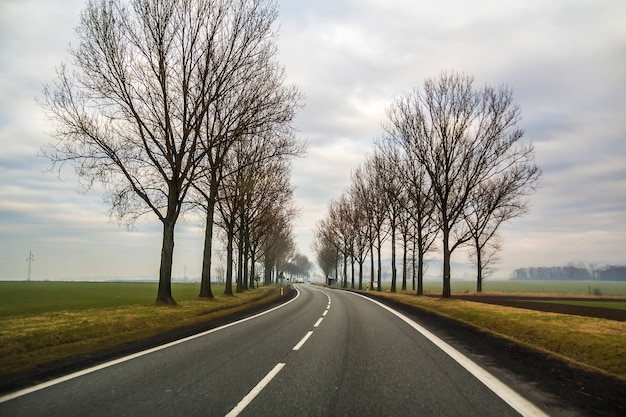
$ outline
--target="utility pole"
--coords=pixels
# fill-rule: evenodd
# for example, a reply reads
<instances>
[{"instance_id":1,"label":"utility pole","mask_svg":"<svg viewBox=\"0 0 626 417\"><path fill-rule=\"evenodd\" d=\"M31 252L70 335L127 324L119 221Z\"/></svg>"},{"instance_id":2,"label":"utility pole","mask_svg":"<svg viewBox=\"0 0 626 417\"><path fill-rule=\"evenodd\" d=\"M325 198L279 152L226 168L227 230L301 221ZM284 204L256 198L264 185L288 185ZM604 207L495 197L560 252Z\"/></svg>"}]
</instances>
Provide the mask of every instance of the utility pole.
<instances>
[{"instance_id":1,"label":"utility pole","mask_svg":"<svg viewBox=\"0 0 626 417\"><path fill-rule=\"evenodd\" d=\"M32 254L32 250L29 250L29 255L27 259L26 260L28 263L28 268L27 281L30 281L31 279L31 263L34 262L34 255Z\"/></svg>"}]
</instances>

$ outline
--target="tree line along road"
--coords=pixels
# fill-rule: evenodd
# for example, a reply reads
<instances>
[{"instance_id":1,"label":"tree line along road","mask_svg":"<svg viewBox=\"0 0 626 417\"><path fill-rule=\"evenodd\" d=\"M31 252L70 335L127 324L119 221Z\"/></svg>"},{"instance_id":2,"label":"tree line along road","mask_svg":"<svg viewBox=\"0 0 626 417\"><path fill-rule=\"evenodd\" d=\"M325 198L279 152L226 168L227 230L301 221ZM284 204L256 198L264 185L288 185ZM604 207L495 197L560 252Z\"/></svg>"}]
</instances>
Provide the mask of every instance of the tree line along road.
<instances>
[{"instance_id":1,"label":"tree line along road","mask_svg":"<svg viewBox=\"0 0 626 417\"><path fill-rule=\"evenodd\" d=\"M261 314L173 343L108 363L0 398L0 416L7 416L237 416L507 416L522 415L535 416L564 414L554 402L535 405L456 350L410 319L384 306L357 294L299 284L297 296L289 302Z\"/></svg>"}]
</instances>

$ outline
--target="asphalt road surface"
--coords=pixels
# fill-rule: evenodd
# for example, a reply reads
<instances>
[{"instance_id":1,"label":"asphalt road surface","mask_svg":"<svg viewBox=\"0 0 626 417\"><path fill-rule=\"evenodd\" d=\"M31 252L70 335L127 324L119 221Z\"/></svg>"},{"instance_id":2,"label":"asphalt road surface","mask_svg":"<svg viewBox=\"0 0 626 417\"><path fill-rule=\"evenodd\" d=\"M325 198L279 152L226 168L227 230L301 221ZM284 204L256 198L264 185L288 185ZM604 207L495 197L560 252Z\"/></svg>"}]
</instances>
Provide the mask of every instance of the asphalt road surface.
<instances>
[{"instance_id":1,"label":"asphalt road surface","mask_svg":"<svg viewBox=\"0 0 626 417\"><path fill-rule=\"evenodd\" d=\"M299 295L289 302L259 315L171 344L145 351L0 398L0 416L276 416L541 416L545 413L477 365L412 321L375 302L356 294L302 284L297 286Z\"/></svg>"}]
</instances>

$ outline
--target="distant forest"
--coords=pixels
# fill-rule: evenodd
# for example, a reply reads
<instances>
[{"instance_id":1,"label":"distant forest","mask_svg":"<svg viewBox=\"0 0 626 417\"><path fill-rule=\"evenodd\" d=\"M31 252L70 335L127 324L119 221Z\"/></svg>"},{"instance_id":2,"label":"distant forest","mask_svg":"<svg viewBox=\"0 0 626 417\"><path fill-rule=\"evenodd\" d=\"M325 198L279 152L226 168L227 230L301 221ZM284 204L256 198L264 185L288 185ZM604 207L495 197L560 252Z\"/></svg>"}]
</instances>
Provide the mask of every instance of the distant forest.
<instances>
[{"instance_id":1,"label":"distant forest","mask_svg":"<svg viewBox=\"0 0 626 417\"><path fill-rule=\"evenodd\" d=\"M614 265L598 266L581 264L573 265L549 267L535 267L521 268L514 270L511 274L511 279L516 280L542 280L546 281L550 280L587 281L626 281L626 265Z\"/></svg>"}]
</instances>

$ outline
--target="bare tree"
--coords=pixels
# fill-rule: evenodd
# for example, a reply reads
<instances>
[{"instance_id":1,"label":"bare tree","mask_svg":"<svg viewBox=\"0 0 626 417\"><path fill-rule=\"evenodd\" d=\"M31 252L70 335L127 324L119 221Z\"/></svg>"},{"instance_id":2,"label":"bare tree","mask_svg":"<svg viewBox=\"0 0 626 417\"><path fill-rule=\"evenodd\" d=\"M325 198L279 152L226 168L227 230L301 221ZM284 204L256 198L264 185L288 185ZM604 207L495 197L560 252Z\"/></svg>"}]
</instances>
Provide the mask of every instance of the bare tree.
<instances>
[{"instance_id":1,"label":"bare tree","mask_svg":"<svg viewBox=\"0 0 626 417\"><path fill-rule=\"evenodd\" d=\"M328 230L333 236L332 240L337 246L337 248L343 260L343 279L342 286L346 289L348 276L347 269L348 260L353 258L354 237L355 238L353 223L353 212L352 202L344 192L337 201L336 199L330 203L328 215Z\"/></svg>"},{"instance_id":2,"label":"bare tree","mask_svg":"<svg viewBox=\"0 0 626 417\"><path fill-rule=\"evenodd\" d=\"M238 142L261 136L266 137L271 136L292 142L289 148L281 148L280 152L302 154L304 150L304 144L296 151L290 124L300 103L302 96L296 87L285 85L285 72L277 63L276 34L272 27L278 13L276 3L270 0L243 0L235 2L226 1L215 13L220 17L214 31L217 35L211 45L213 49L211 62L212 88L207 95L208 112L202 132L201 146L205 156L199 175L195 182L195 200L204 210L206 222L200 297L211 298L211 262L213 227L218 191L225 175L224 164L234 145Z\"/></svg>"},{"instance_id":3,"label":"bare tree","mask_svg":"<svg viewBox=\"0 0 626 417\"><path fill-rule=\"evenodd\" d=\"M527 213L530 209L527 196L535 190L540 173L536 165L529 162L533 160L532 148L527 148L529 154L525 157L526 163L519 163L511 167L506 171L483 182L475 189L468 201L468 207L464 217L466 223L473 242L473 259L477 266L477 293L482 291L483 272L487 266L494 264L497 259L497 253L501 246L501 242L497 236L497 231L503 223Z\"/></svg>"},{"instance_id":4,"label":"bare tree","mask_svg":"<svg viewBox=\"0 0 626 417\"><path fill-rule=\"evenodd\" d=\"M353 214L352 218L354 237L353 259L359 264L359 274L358 289L363 290L363 266L366 259L370 254L371 245L370 244L372 234L370 228L371 222L367 210L367 203L361 196L360 190L355 186L354 181L349 190L349 197L352 203Z\"/></svg>"},{"instance_id":5,"label":"bare tree","mask_svg":"<svg viewBox=\"0 0 626 417\"><path fill-rule=\"evenodd\" d=\"M477 292L482 292L483 286L483 281L490 276L495 271L495 266L500 260L499 253L502 246L502 241L500 236L496 233L493 233L487 240L483 240L479 234L479 238L473 237L473 249L469 256L469 261L477 265Z\"/></svg>"},{"instance_id":6,"label":"bare tree","mask_svg":"<svg viewBox=\"0 0 626 417\"><path fill-rule=\"evenodd\" d=\"M199 140L212 98L209 92L214 88L211 64L216 58L211 43L215 38L213 31L220 12L214 10L214 4L221 6L222 2L160 0L150 1L93 0L87 4L76 30L79 40L79 46L70 52L73 58L72 69L63 64L58 70L58 77L53 86L45 89L42 105L49 117L56 122L56 136L59 140L41 151L56 164L72 163L82 182L88 187L99 181L108 189L106 197L111 204L111 214L131 223L146 213L153 213L162 223L163 231L157 302L175 303L171 293L171 274L174 244L174 229L201 159L205 156Z\"/></svg>"},{"instance_id":7,"label":"bare tree","mask_svg":"<svg viewBox=\"0 0 626 417\"><path fill-rule=\"evenodd\" d=\"M406 156L405 153L403 160L401 174L405 185L407 194L407 210L413 231L411 238L414 245L413 254L413 277L417 279L417 295L423 295L423 280L425 272L425 258L427 253L434 249L434 244L438 231L437 224L433 218L433 214L434 206L431 195L432 189L427 177L427 173L423 166L413 159Z\"/></svg>"},{"instance_id":8,"label":"bare tree","mask_svg":"<svg viewBox=\"0 0 626 417\"><path fill-rule=\"evenodd\" d=\"M263 259L264 271L264 283L269 284L273 281L273 277L276 277L281 271L287 261L295 251L295 246L290 219L294 212L292 209L285 211L277 212L272 227L263 239L260 259Z\"/></svg>"},{"instance_id":9,"label":"bare tree","mask_svg":"<svg viewBox=\"0 0 626 417\"><path fill-rule=\"evenodd\" d=\"M402 213L406 206L404 199L403 188L399 172L401 163L400 153L396 146L387 146L387 142L380 142L375 152L372 160L375 164L376 173L375 174L378 178L379 191L384 202L383 206L385 209L385 218L390 238L391 252L391 292L396 292L397 288L397 261L396 240L398 231L400 224Z\"/></svg>"},{"instance_id":10,"label":"bare tree","mask_svg":"<svg viewBox=\"0 0 626 417\"><path fill-rule=\"evenodd\" d=\"M365 164L356 168L352 173L352 182L350 192L363 217L365 220L365 228L361 231L365 233L365 244L369 246L367 250L370 258L370 279L369 288L373 288L374 284L376 271L375 266L374 248L376 241L376 237L384 219L383 213L382 200L375 195L372 188L370 178L370 173L366 168ZM382 213L378 217L377 213Z\"/></svg>"},{"instance_id":11,"label":"bare tree","mask_svg":"<svg viewBox=\"0 0 626 417\"><path fill-rule=\"evenodd\" d=\"M532 154L532 146L518 144L524 133L516 126L520 119L520 109L513 103L511 90L505 87L494 88L487 86L475 91L472 77L455 73L442 73L436 78L426 80L421 91L417 89L399 96L388 110L389 124L386 129L390 139L402 146L408 157L413 159L426 170L433 192L432 196L437 222L442 235L443 265L443 297L450 297L450 257L454 250L472 238L464 219L471 196L480 185L519 166L535 166L529 158ZM537 172L531 168L528 172Z\"/></svg>"},{"instance_id":12,"label":"bare tree","mask_svg":"<svg viewBox=\"0 0 626 417\"><path fill-rule=\"evenodd\" d=\"M273 204L261 210L258 214L250 229L251 275L252 277L256 276L255 266L257 261L263 259L267 262L272 263L272 254L276 252L272 243L276 239L277 225L286 228L289 223L297 214L297 210L295 209L291 200L291 187L289 185L284 189L289 189L289 194L288 199L284 193L279 195L279 198L273 200Z\"/></svg>"},{"instance_id":13,"label":"bare tree","mask_svg":"<svg viewBox=\"0 0 626 417\"><path fill-rule=\"evenodd\" d=\"M365 208L371 222L369 226L372 233L370 243L370 252L373 258L374 248L376 249L377 266L376 270L377 290L382 292L382 261L381 256L382 246L388 235L384 229L383 226L387 217L387 210L385 204L383 179L378 168L381 164L380 159L384 157L378 153L374 153L366 158L362 168L363 175L353 177L353 182L357 177L362 184L358 185L361 190L362 196L365 200ZM374 268L372 266L372 282Z\"/></svg>"},{"instance_id":14,"label":"bare tree","mask_svg":"<svg viewBox=\"0 0 626 417\"><path fill-rule=\"evenodd\" d=\"M259 240L270 231L273 225L268 219L275 218L278 213L289 219L293 218L296 212L292 205L293 193L293 188L290 182L290 167L287 159L283 157L274 157L266 160L260 159L258 164L248 166L246 170L249 176L248 185L244 190L244 197L241 209L240 231L238 237L239 245L242 251L243 266L250 264L249 284L253 287L255 272L254 267L257 257L257 251L259 247ZM248 288L245 284L248 268L244 268L244 288ZM268 146L260 148L266 151L272 148Z\"/></svg>"},{"instance_id":15,"label":"bare tree","mask_svg":"<svg viewBox=\"0 0 626 417\"><path fill-rule=\"evenodd\" d=\"M316 260L319 266L322 270L325 276L327 282L332 273L337 267L337 261L339 257L339 252L336 246L332 240L331 233L326 228L326 222L323 220L316 225L312 247L316 255Z\"/></svg>"}]
</instances>

